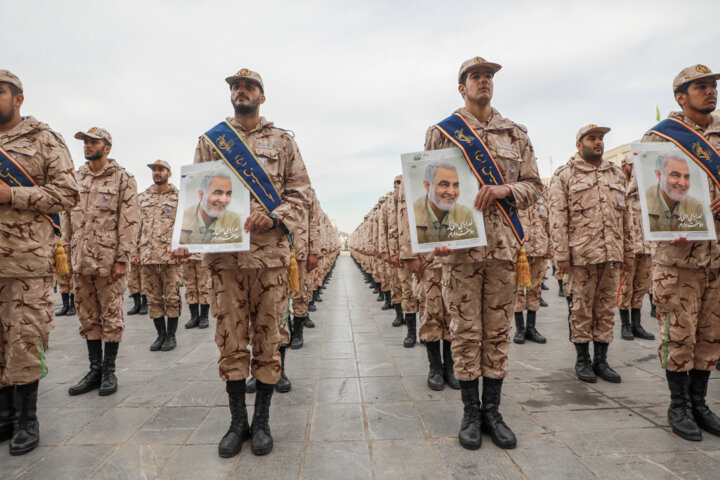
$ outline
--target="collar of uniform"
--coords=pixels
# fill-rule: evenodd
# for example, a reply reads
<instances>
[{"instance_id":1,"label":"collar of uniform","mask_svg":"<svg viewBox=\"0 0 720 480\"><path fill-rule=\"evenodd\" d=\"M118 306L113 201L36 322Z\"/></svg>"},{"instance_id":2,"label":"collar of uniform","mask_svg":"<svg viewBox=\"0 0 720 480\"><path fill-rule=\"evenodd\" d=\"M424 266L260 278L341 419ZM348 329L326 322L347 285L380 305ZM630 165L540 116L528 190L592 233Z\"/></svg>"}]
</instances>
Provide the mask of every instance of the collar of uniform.
<instances>
[{"instance_id":1,"label":"collar of uniform","mask_svg":"<svg viewBox=\"0 0 720 480\"><path fill-rule=\"evenodd\" d=\"M155 187L154 183L153 182L145 191L145 192L153 194L169 194L178 191L179 193L179 190L171 183L167 184L169 185L168 189L162 192L157 192L154 187Z\"/></svg>"},{"instance_id":2,"label":"collar of uniform","mask_svg":"<svg viewBox=\"0 0 720 480\"><path fill-rule=\"evenodd\" d=\"M603 158L598 168L588 162L578 153L577 151L572 160L573 166L578 169L582 171L588 172L595 171L603 171L612 168L613 164L612 164Z\"/></svg>"},{"instance_id":3,"label":"collar of uniform","mask_svg":"<svg viewBox=\"0 0 720 480\"><path fill-rule=\"evenodd\" d=\"M232 126L238 130L243 132L250 133L262 130L262 129L269 128L273 127L274 123L269 121L262 116L259 118L259 122L253 130L249 132L233 117L229 117L226 119Z\"/></svg>"},{"instance_id":4,"label":"collar of uniform","mask_svg":"<svg viewBox=\"0 0 720 480\"><path fill-rule=\"evenodd\" d=\"M720 133L720 119L716 116L711 114L711 122L705 130L689 118L685 117L683 113L679 111L674 111L669 114L667 118L676 118L682 121L692 128L697 131L704 136L711 133Z\"/></svg>"},{"instance_id":5,"label":"collar of uniform","mask_svg":"<svg viewBox=\"0 0 720 480\"><path fill-rule=\"evenodd\" d=\"M89 166L90 160L86 161L80 168L78 172L82 175L103 176L109 174L117 168L118 166L117 162L114 159L108 158L106 165L97 173L93 173Z\"/></svg>"},{"instance_id":6,"label":"collar of uniform","mask_svg":"<svg viewBox=\"0 0 720 480\"><path fill-rule=\"evenodd\" d=\"M475 130L479 129L482 130L502 130L511 129L514 127L514 123L509 120L504 118L494 107L491 107L491 115L486 122L482 123L463 107L461 107L454 112L456 113L460 113L468 122L471 127Z\"/></svg>"},{"instance_id":7,"label":"collar of uniform","mask_svg":"<svg viewBox=\"0 0 720 480\"><path fill-rule=\"evenodd\" d=\"M41 122L31 116L22 117L21 122L12 129L6 132L0 133L0 137L6 137L6 140L2 143L6 143L20 136L31 132L36 129Z\"/></svg>"}]
</instances>

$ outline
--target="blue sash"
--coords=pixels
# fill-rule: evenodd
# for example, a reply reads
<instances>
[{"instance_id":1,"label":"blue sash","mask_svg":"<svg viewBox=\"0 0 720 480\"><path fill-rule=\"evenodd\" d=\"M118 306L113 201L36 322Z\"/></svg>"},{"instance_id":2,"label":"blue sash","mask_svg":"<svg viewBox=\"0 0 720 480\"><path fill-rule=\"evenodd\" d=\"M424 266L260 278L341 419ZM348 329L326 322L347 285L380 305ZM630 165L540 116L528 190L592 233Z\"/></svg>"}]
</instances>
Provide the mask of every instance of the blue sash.
<instances>
[{"instance_id":1,"label":"blue sash","mask_svg":"<svg viewBox=\"0 0 720 480\"><path fill-rule=\"evenodd\" d=\"M651 129L648 133L654 133L670 141L676 145L710 176L714 183L720 188L720 153L703 137L692 128L685 123L678 119L672 117L662 121L657 125Z\"/></svg>"},{"instance_id":2,"label":"blue sash","mask_svg":"<svg viewBox=\"0 0 720 480\"><path fill-rule=\"evenodd\" d=\"M461 150L469 166L482 185L505 185L504 178L493 157L482 140L459 113L455 113L436 125L441 132ZM506 199L496 199L495 201L502 212L509 222L515 236L522 247L525 241L524 232L517 211ZM468 133L464 133L466 128Z\"/></svg>"},{"instance_id":3,"label":"blue sash","mask_svg":"<svg viewBox=\"0 0 720 480\"><path fill-rule=\"evenodd\" d=\"M207 139L225 162L244 184L265 209L269 213L281 204L281 198L268 174L255 156L232 125L226 121L220 123L205 133L203 137Z\"/></svg>"},{"instance_id":4,"label":"blue sash","mask_svg":"<svg viewBox=\"0 0 720 480\"><path fill-rule=\"evenodd\" d=\"M4 149L0 146L0 183L10 187L27 187L38 186L34 180L20 164ZM52 214L41 213L52 224L53 230L56 235L60 235L60 218L58 213Z\"/></svg>"}]
</instances>

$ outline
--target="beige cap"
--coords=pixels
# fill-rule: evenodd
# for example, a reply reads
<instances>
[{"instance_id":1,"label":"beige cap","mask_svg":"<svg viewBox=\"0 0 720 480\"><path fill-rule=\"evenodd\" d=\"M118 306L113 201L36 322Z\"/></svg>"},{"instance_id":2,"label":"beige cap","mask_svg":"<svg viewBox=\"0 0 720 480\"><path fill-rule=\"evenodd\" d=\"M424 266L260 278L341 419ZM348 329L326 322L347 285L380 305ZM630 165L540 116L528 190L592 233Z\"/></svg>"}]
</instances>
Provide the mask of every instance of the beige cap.
<instances>
[{"instance_id":1,"label":"beige cap","mask_svg":"<svg viewBox=\"0 0 720 480\"><path fill-rule=\"evenodd\" d=\"M633 164L633 161L632 154L628 153L623 158L621 166L629 165Z\"/></svg>"},{"instance_id":2,"label":"beige cap","mask_svg":"<svg viewBox=\"0 0 720 480\"><path fill-rule=\"evenodd\" d=\"M0 82L5 82L13 85L17 87L22 93L23 89L22 84L20 80L16 75L9 71L4 69L0 71Z\"/></svg>"},{"instance_id":3,"label":"beige cap","mask_svg":"<svg viewBox=\"0 0 720 480\"><path fill-rule=\"evenodd\" d=\"M75 139L84 140L85 138L102 139L106 140L112 146L112 138L109 132L105 129L98 127L92 127L86 132L77 132L74 136Z\"/></svg>"},{"instance_id":4,"label":"beige cap","mask_svg":"<svg viewBox=\"0 0 720 480\"><path fill-rule=\"evenodd\" d=\"M396 176L394 180L394 182L401 181L402 181L403 177L402 174L397 176Z\"/></svg>"},{"instance_id":5,"label":"beige cap","mask_svg":"<svg viewBox=\"0 0 720 480\"><path fill-rule=\"evenodd\" d=\"M151 168L151 169L156 166L160 166L165 167L168 171L172 171L171 170L170 164L166 161L162 160L157 160L152 163L148 164L147 163L147 167Z\"/></svg>"},{"instance_id":6,"label":"beige cap","mask_svg":"<svg viewBox=\"0 0 720 480\"><path fill-rule=\"evenodd\" d=\"M577 133L576 137L576 141L578 141L587 134L592 131L598 131L604 134L608 133L611 129L607 127L600 127L594 124L589 124L589 125L582 127Z\"/></svg>"},{"instance_id":7,"label":"beige cap","mask_svg":"<svg viewBox=\"0 0 720 480\"><path fill-rule=\"evenodd\" d=\"M243 68L233 75L226 77L226 81L230 86L235 81L239 79L244 79L253 81L258 84L264 93L264 85L261 77L258 73L245 68Z\"/></svg>"},{"instance_id":8,"label":"beige cap","mask_svg":"<svg viewBox=\"0 0 720 480\"><path fill-rule=\"evenodd\" d=\"M720 74L715 74L705 65L698 64L698 65L691 66L684 69L673 79L673 92L681 86L689 82L701 79L716 79L720 78Z\"/></svg>"},{"instance_id":9,"label":"beige cap","mask_svg":"<svg viewBox=\"0 0 720 480\"><path fill-rule=\"evenodd\" d=\"M461 78L463 74L473 69L480 68L489 68L494 74L502 68L500 64L489 62L483 58L478 56L467 60L463 62L460 68L458 75L458 83L461 83Z\"/></svg>"}]
</instances>

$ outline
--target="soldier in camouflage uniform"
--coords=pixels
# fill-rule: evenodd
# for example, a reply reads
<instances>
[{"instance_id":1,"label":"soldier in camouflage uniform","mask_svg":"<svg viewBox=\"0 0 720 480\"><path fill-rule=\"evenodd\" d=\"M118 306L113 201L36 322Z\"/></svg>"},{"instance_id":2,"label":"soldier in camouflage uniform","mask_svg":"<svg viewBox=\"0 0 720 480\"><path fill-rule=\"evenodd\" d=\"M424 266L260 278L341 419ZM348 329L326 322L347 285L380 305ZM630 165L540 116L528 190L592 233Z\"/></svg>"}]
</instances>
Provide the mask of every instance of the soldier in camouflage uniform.
<instances>
[{"instance_id":1,"label":"soldier in camouflage uniform","mask_svg":"<svg viewBox=\"0 0 720 480\"><path fill-rule=\"evenodd\" d=\"M140 256L138 248L139 242L139 236L137 237L135 251L132 258L129 275L128 276L128 288L131 294L131 298L133 299L133 307L126 313L129 315L147 315L148 311L147 304L147 296L143 293L142 282L142 270L139 261ZM140 232L140 229L138 229L138 236Z\"/></svg>"},{"instance_id":2,"label":"soldier in camouflage uniform","mask_svg":"<svg viewBox=\"0 0 720 480\"><path fill-rule=\"evenodd\" d=\"M23 455L34 449L39 444L39 426L37 418L37 397L39 380L47 375L48 369L44 354L53 324L54 247L57 242L53 226L44 214L53 214L73 208L78 200L78 189L71 157L61 136L31 116L22 117L19 111L24 100L23 87L18 77L6 70L0 70L0 148L30 175L35 186L7 186L5 179L0 184L0 442L10 439L9 450L11 455Z\"/></svg>"},{"instance_id":3,"label":"soldier in camouflage uniform","mask_svg":"<svg viewBox=\"0 0 720 480\"><path fill-rule=\"evenodd\" d=\"M163 160L157 160L147 166L152 170L153 184L140 195L141 223L138 247L144 288L148 299L150 317L152 318L158 335L150 347L151 351L170 351L176 347L176 332L181 309L179 290L181 280L180 275L180 268L169 252L178 203L179 191L169 180L171 169L169 163Z\"/></svg>"},{"instance_id":4,"label":"soldier in camouflage uniform","mask_svg":"<svg viewBox=\"0 0 720 480\"><path fill-rule=\"evenodd\" d=\"M395 180L396 187L395 194L397 198L397 216L396 221L398 233L398 260L401 262L398 268L398 274L401 291L401 298L402 310L404 317L404 322L407 326L407 334L403 344L407 348L411 348L415 346L417 339L416 331L417 315L419 309L418 300L413 293L413 274L406 266L404 260L411 260L413 256L409 248L407 241L409 237L409 221L407 215L407 205L404 192L402 176L398 176Z\"/></svg>"},{"instance_id":5,"label":"soldier in camouflage uniform","mask_svg":"<svg viewBox=\"0 0 720 480\"><path fill-rule=\"evenodd\" d=\"M665 370L670 392L669 423L675 433L688 440L698 441L702 439L702 430L720 436L720 419L707 407L706 398L710 371L714 369L720 357L720 241L690 241L684 237L668 242L658 242L652 257L652 285L661 339L658 352L662 366ZM713 74L707 66L695 65L684 69L673 80L674 97L683 111L670 113L669 117L682 121L713 146L716 151L720 150L720 118L711 114L717 107L717 82L720 74ZM708 177L705 181L709 190L716 233L720 233L720 188ZM668 140L658 135L649 133L643 137L642 142L663 142Z\"/></svg>"},{"instance_id":6,"label":"soldier in camouflage uniform","mask_svg":"<svg viewBox=\"0 0 720 480\"><path fill-rule=\"evenodd\" d=\"M77 314L77 311L75 305L75 298L72 279L72 276L68 274L63 276L57 275L57 282L60 288L62 303L62 308L55 312L55 317L62 316L73 316ZM61 224L68 221L68 217L66 212L61 212L60 215ZM67 257L71 259L71 249L70 245L64 245Z\"/></svg>"},{"instance_id":7,"label":"soldier in camouflage uniform","mask_svg":"<svg viewBox=\"0 0 720 480\"><path fill-rule=\"evenodd\" d=\"M576 375L581 381L595 383L598 377L610 382L619 383L622 378L607 363L607 351L613 338L614 314L621 270L628 270L632 267L634 252L631 219L626 200L627 178L620 168L602 158L604 150L604 135L611 129L591 124L580 129L576 136L577 153L567 164L559 168L552 180L550 188L550 232L559 275L568 273L569 289L572 296L571 317L572 341L576 348L577 358L575 367ZM591 364L588 344L594 341L594 356Z\"/></svg>"},{"instance_id":8,"label":"soldier in camouflage uniform","mask_svg":"<svg viewBox=\"0 0 720 480\"><path fill-rule=\"evenodd\" d=\"M209 324L209 297L208 286L210 279L210 272L208 268L202 266L201 254L195 254L185 263L181 267L181 272L183 283L185 287L185 299L188 304L191 316L184 328L189 329L197 327L201 329L208 328Z\"/></svg>"},{"instance_id":9,"label":"soldier in camouflage uniform","mask_svg":"<svg viewBox=\"0 0 720 480\"><path fill-rule=\"evenodd\" d=\"M63 236L71 246L73 279L75 287L78 316L81 325L80 334L86 341L90 366L89 372L75 385L68 390L70 395L82 394L99 388L99 395L108 395L117 391L117 379L115 375L115 361L125 325L121 308L127 279L126 273L135 245L139 217L136 182L133 176L108 155L112 147L112 138L107 130L94 127L85 132L76 133L75 138L84 141L84 152L87 162L78 169L77 175L80 188L80 201L78 207L69 212L69 221L64 226Z\"/></svg>"}]
</instances>

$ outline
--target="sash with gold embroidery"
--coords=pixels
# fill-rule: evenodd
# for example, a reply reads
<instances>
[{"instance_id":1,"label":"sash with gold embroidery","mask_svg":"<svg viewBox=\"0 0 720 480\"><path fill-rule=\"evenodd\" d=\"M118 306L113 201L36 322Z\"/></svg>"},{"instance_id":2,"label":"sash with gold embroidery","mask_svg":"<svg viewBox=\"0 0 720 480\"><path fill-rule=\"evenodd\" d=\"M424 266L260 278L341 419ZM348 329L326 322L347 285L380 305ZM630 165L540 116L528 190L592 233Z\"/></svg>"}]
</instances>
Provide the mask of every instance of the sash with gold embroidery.
<instances>
[{"instance_id":1,"label":"sash with gold embroidery","mask_svg":"<svg viewBox=\"0 0 720 480\"><path fill-rule=\"evenodd\" d=\"M218 153L224 161L238 177L269 214L281 203L281 198L267 172L233 126L229 122L225 121L215 126L203 135Z\"/></svg>"},{"instance_id":2,"label":"sash with gold embroidery","mask_svg":"<svg viewBox=\"0 0 720 480\"><path fill-rule=\"evenodd\" d=\"M504 185L505 181L492 155L482 140L459 113L454 114L437 124L436 127L461 150L469 166L482 185ZM495 199L496 203L508 221L521 247L525 241L524 232L516 208L505 199Z\"/></svg>"},{"instance_id":3,"label":"sash with gold embroidery","mask_svg":"<svg viewBox=\"0 0 720 480\"><path fill-rule=\"evenodd\" d=\"M690 126L678 119L672 117L662 121L657 125L651 129L648 133L654 133L670 141L676 145L685 153L712 178L713 182L720 188L720 153L703 137L699 134Z\"/></svg>"},{"instance_id":4,"label":"sash with gold embroidery","mask_svg":"<svg viewBox=\"0 0 720 480\"><path fill-rule=\"evenodd\" d=\"M0 183L10 187L28 187L37 186L37 184L24 168L4 149L0 146ZM51 214L41 213L52 224L53 230L56 235L60 235L60 219L58 214Z\"/></svg>"}]
</instances>

